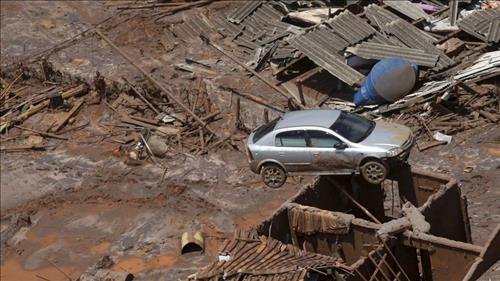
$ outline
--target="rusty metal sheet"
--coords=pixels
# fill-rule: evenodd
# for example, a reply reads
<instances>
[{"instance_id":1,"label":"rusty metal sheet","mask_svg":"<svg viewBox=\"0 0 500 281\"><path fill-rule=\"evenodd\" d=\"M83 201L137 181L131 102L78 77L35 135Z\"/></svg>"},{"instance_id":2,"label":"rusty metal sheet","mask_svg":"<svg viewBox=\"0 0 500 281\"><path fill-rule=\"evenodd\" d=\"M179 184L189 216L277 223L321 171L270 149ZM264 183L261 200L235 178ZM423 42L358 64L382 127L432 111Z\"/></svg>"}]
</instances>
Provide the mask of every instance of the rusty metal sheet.
<instances>
[{"instance_id":1,"label":"rusty metal sheet","mask_svg":"<svg viewBox=\"0 0 500 281\"><path fill-rule=\"evenodd\" d=\"M387 0L383 3L395 10L403 14L413 20L417 20L423 18L429 21L433 18L419 8L413 3L409 1L403 0L396 0L398 1L392 0Z\"/></svg>"},{"instance_id":2,"label":"rusty metal sheet","mask_svg":"<svg viewBox=\"0 0 500 281\"><path fill-rule=\"evenodd\" d=\"M245 1L244 4L239 7L231 14L227 17L228 21L237 24L239 24L262 4L262 1Z\"/></svg>"},{"instance_id":3,"label":"rusty metal sheet","mask_svg":"<svg viewBox=\"0 0 500 281\"><path fill-rule=\"evenodd\" d=\"M377 31L372 27L365 21L347 10L345 10L330 20L326 21L326 23L332 30L343 38L352 45L370 36Z\"/></svg>"},{"instance_id":4,"label":"rusty metal sheet","mask_svg":"<svg viewBox=\"0 0 500 281\"><path fill-rule=\"evenodd\" d=\"M432 67L434 67L438 61L439 55L428 53L420 49L416 49L405 47L393 46L385 44L374 43L368 42L364 42L353 47L349 47L346 51L354 54L363 58L370 59L377 59L379 60L388 57L399 57L405 59L418 65Z\"/></svg>"},{"instance_id":5,"label":"rusty metal sheet","mask_svg":"<svg viewBox=\"0 0 500 281\"><path fill-rule=\"evenodd\" d=\"M301 36L297 36L292 38L287 42L308 57L319 66L323 68L342 81L352 86L361 81L365 77L363 75L352 68L344 62L342 57L337 54L331 52L331 46L325 44L319 41L316 41L309 37Z\"/></svg>"}]
</instances>

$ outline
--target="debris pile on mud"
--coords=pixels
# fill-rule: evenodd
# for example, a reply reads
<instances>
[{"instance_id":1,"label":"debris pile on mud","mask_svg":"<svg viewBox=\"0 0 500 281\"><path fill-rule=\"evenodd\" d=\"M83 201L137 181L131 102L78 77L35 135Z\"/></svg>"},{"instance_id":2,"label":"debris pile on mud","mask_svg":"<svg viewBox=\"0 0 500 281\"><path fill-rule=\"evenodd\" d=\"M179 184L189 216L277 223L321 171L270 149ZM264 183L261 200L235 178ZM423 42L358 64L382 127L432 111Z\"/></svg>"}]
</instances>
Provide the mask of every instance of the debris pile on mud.
<instances>
[{"instance_id":1,"label":"debris pile on mud","mask_svg":"<svg viewBox=\"0 0 500 281\"><path fill-rule=\"evenodd\" d=\"M242 280L290 279L349 280L447 280L445 276L474 279L490 267L484 278L500 278L498 265L492 265L490 246L495 244L496 225L500 222L498 176L500 104L498 92L500 23L498 1L223 1L204 0L198 1L73 1L1 2L0 138L1 224L1 280L91 280L111 278L118 280L206 280L217 277ZM412 166L449 175L412 174L406 167L396 171L379 187L354 186L357 177L290 177L282 189L269 189L248 169L246 139L251 130L291 110L333 108L361 114L370 119L387 119L410 126L417 142L409 160ZM393 57L406 61L415 70L411 90L395 93L387 90L398 84L391 71L379 76L373 69L377 63ZM329 224L306 233L288 221L293 209L319 225L334 217L349 216L346 229L325 232ZM202 236L203 250L182 254L183 233ZM364 91L374 102L369 105L355 106L355 95ZM457 270L438 266L440 261L464 255L454 266ZM430 230L420 231L413 222L414 217L430 224ZM341 180L341 192L333 185L330 180Z\"/></svg>"}]
</instances>

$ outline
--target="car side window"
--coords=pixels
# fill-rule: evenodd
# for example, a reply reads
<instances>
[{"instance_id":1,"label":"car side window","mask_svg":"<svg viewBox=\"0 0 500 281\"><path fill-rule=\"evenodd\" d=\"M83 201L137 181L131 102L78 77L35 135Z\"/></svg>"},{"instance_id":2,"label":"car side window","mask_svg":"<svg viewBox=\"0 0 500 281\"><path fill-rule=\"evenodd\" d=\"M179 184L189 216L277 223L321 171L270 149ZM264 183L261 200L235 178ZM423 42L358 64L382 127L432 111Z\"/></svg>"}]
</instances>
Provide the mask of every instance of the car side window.
<instances>
[{"instance_id":1,"label":"car side window","mask_svg":"<svg viewBox=\"0 0 500 281\"><path fill-rule=\"evenodd\" d=\"M302 130L293 130L295 131L290 131L284 132L277 134L275 141L275 145L277 146L286 147L307 147L306 139L305 136L305 132Z\"/></svg>"},{"instance_id":2,"label":"car side window","mask_svg":"<svg viewBox=\"0 0 500 281\"><path fill-rule=\"evenodd\" d=\"M308 130L307 133L310 139L310 146L312 147L327 148L333 148L335 144L340 144L343 142L336 137L326 132L317 130Z\"/></svg>"}]
</instances>

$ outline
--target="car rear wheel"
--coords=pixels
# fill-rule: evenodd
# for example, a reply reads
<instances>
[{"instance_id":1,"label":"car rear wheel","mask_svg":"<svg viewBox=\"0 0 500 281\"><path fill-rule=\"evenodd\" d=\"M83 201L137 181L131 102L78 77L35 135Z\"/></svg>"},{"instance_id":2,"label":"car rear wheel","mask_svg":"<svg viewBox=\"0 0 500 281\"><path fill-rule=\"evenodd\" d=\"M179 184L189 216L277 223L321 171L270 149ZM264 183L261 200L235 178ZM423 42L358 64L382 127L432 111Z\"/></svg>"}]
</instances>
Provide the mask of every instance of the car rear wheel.
<instances>
[{"instance_id":1,"label":"car rear wheel","mask_svg":"<svg viewBox=\"0 0 500 281\"><path fill-rule=\"evenodd\" d=\"M374 160L370 160L365 163L361 166L361 173L363 177L368 183L373 184L379 184L386 179L387 173L387 169L386 167L382 162Z\"/></svg>"},{"instance_id":2,"label":"car rear wheel","mask_svg":"<svg viewBox=\"0 0 500 281\"><path fill-rule=\"evenodd\" d=\"M279 166L275 164L265 164L261 170L261 175L262 179L267 186L271 188L278 188L282 186L286 181L287 177L285 171Z\"/></svg>"}]
</instances>

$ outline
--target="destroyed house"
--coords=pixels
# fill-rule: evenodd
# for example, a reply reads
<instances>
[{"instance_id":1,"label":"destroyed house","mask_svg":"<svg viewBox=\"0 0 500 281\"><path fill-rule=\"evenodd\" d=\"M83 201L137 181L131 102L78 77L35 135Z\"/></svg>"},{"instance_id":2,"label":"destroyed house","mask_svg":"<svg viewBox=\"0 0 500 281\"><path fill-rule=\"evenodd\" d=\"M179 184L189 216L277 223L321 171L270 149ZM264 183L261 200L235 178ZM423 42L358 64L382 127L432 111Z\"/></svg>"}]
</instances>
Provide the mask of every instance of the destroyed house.
<instances>
[{"instance_id":1,"label":"destroyed house","mask_svg":"<svg viewBox=\"0 0 500 281\"><path fill-rule=\"evenodd\" d=\"M305 187L295 196L282 205L271 217L255 227L254 232L236 232L234 239L226 241L215 261L191 276L190 280L403 280L445 281L450 280L475 280L499 259L500 237L498 226L487 244L481 246L472 244L466 199L461 193L456 180L437 174L407 168L395 173L380 186L369 185L349 176L321 176L313 185ZM384 200L383 188L388 195Z\"/></svg>"}]
</instances>

